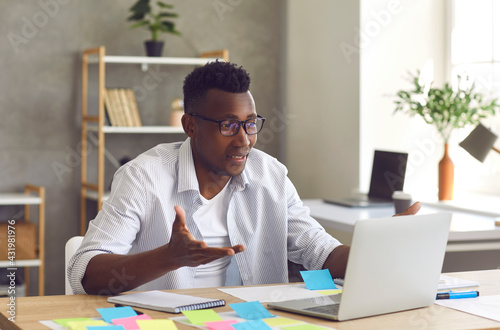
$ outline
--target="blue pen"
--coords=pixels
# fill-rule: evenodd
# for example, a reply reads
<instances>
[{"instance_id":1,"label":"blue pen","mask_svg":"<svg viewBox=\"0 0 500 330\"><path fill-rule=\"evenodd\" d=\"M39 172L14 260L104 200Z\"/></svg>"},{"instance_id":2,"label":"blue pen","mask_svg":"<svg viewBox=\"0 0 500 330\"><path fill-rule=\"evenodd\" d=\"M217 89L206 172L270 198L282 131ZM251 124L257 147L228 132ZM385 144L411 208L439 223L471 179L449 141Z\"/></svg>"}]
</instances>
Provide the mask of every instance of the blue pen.
<instances>
[{"instance_id":1,"label":"blue pen","mask_svg":"<svg viewBox=\"0 0 500 330\"><path fill-rule=\"evenodd\" d=\"M479 292L477 291L468 291L464 292L448 292L438 293L436 299L455 299L470 298L474 298L479 296Z\"/></svg>"}]
</instances>

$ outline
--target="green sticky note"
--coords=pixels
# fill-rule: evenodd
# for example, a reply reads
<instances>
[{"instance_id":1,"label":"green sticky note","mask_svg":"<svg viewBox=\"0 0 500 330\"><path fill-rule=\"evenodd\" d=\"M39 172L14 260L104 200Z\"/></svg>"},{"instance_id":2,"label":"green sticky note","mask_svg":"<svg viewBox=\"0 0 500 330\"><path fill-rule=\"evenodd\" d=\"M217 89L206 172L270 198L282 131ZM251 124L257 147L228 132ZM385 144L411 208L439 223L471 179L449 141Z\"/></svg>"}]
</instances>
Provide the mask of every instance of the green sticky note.
<instances>
[{"instance_id":1,"label":"green sticky note","mask_svg":"<svg viewBox=\"0 0 500 330\"><path fill-rule=\"evenodd\" d=\"M138 320L136 321L138 326L140 330L176 330L178 329L173 320L165 319L153 319L151 320Z\"/></svg>"},{"instance_id":2,"label":"green sticky note","mask_svg":"<svg viewBox=\"0 0 500 330\"><path fill-rule=\"evenodd\" d=\"M303 324L299 325L293 326L287 326L280 329L293 330L320 330L329 329L324 327L311 324Z\"/></svg>"},{"instance_id":3,"label":"green sticky note","mask_svg":"<svg viewBox=\"0 0 500 330\"><path fill-rule=\"evenodd\" d=\"M284 317L277 317L275 318L271 318L263 319L264 322L268 325L272 327L287 325L294 324L301 324L305 322L297 320L296 320Z\"/></svg>"},{"instance_id":4,"label":"green sticky note","mask_svg":"<svg viewBox=\"0 0 500 330\"><path fill-rule=\"evenodd\" d=\"M102 320L91 320L87 321L82 321L72 322L68 322L69 329L72 330L87 330L87 326L92 326L109 325L109 324Z\"/></svg>"},{"instance_id":5,"label":"green sticky note","mask_svg":"<svg viewBox=\"0 0 500 330\"><path fill-rule=\"evenodd\" d=\"M204 310L200 310L182 311L182 312L188 319L190 323L197 325L202 325L205 323L203 322L219 321L223 319L212 309L206 309Z\"/></svg>"},{"instance_id":6,"label":"green sticky note","mask_svg":"<svg viewBox=\"0 0 500 330\"><path fill-rule=\"evenodd\" d=\"M61 319L55 319L52 321L64 327L69 327L69 322L80 322L87 321L91 321L94 319L88 318L65 318Z\"/></svg>"}]
</instances>

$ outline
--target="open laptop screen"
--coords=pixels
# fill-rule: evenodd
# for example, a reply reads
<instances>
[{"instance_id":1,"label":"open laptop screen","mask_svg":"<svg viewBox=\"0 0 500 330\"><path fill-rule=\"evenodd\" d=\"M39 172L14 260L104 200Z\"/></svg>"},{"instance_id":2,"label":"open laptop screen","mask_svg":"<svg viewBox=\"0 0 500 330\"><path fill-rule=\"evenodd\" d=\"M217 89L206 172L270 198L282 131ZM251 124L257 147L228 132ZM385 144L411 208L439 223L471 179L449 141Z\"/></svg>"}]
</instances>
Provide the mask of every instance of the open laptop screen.
<instances>
[{"instance_id":1,"label":"open laptop screen","mask_svg":"<svg viewBox=\"0 0 500 330\"><path fill-rule=\"evenodd\" d=\"M392 200L392 192L399 190L403 190L408 155L407 153L389 152L387 151L375 150L374 155L372 171L368 197Z\"/></svg>"}]
</instances>

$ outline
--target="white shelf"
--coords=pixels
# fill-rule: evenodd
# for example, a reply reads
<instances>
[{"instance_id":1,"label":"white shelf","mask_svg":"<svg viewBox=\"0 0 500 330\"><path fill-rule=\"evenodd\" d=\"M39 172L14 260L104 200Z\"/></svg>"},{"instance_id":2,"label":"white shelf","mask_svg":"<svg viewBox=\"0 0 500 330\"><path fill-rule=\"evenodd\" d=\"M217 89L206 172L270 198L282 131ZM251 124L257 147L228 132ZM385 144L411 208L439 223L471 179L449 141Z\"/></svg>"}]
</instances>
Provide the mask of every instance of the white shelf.
<instances>
[{"instance_id":1,"label":"white shelf","mask_svg":"<svg viewBox=\"0 0 500 330\"><path fill-rule=\"evenodd\" d=\"M14 261L14 265L12 265L10 260L4 260L0 261L0 268L6 268L27 267L31 267L43 265L40 259L26 259L24 260L16 260Z\"/></svg>"},{"instance_id":2,"label":"white shelf","mask_svg":"<svg viewBox=\"0 0 500 330\"><path fill-rule=\"evenodd\" d=\"M41 204L42 200L40 197L27 195L23 193L0 193L0 205L34 205Z\"/></svg>"},{"instance_id":3,"label":"white shelf","mask_svg":"<svg viewBox=\"0 0 500 330\"><path fill-rule=\"evenodd\" d=\"M134 127L116 126L103 126L103 133L122 133L153 134L163 133L170 134L177 134L184 133L183 127L171 126L138 126ZM88 126L88 130L96 132L98 131L98 127L94 125L90 125L92 126Z\"/></svg>"},{"instance_id":4,"label":"white shelf","mask_svg":"<svg viewBox=\"0 0 500 330\"><path fill-rule=\"evenodd\" d=\"M206 63L214 61L221 58L210 58L170 57L158 57L136 56L110 56L106 55L108 56L104 56L104 62L107 63L134 64L152 64L175 65L205 65ZM96 57L89 58L89 63L98 63L98 58Z\"/></svg>"},{"instance_id":5,"label":"white shelf","mask_svg":"<svg viewBox=\"0 0 500 330\"><path fill-rule=\"evenodd\" d=\"M87 198L91 200L97 201L98 199L98 193L96 191L90 190L88 191L87 192ZM109 197L109 192L105 192L102 201L107 200Z\"/></svg>"}]
</instances>

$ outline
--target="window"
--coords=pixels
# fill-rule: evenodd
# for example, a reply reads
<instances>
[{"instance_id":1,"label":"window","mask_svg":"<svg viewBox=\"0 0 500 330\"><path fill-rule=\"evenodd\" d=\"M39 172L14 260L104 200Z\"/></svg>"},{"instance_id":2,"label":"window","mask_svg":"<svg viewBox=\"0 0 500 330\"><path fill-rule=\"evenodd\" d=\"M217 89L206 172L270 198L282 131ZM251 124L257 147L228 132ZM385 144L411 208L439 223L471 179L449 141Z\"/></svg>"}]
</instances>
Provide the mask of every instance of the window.
<instances>
[{"instance_id":1,"label":"window","mask_svg":"<svg viewBox=\"0 0 500 330\"><path fill-rule=\"evenodd\" d=\"M456 84L456 78L458 74L469 79L469 83L475 83L475 91L491 98L496 98L500 101L500 0L450 0L450 49L449 56L452 81ZM492 150L483 164L479 162L465 152L461 152L454 161L456 165L456 187L464 189L497 194L500 183L500 155ZM496 135L500 135L500 113L494 118L489 118L482 123L490 128ZM465 138L470 130L465 130L457 133L458 142ZM500 143L500 138L495 145Z\"/></svg>"}]
</instances>

